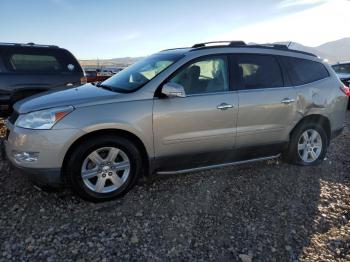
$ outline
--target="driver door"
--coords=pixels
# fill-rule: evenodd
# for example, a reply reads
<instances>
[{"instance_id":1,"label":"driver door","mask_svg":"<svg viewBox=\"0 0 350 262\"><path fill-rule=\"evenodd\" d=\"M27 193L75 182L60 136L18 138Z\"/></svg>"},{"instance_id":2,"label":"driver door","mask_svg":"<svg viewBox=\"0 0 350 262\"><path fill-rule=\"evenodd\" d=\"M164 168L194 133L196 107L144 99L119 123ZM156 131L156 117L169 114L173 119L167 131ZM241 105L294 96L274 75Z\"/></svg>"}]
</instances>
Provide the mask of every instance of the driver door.
<instances>
[{"instance_id":1,"label":"driver door","mask_svg":"<svg viewBox=\"0 0 350 262\"><path fill-rule=\"evenodd\" d=\"M214 164L231 162L231 153L235 147L236 125L238 98L236 92L231 90L228 72L228 59L226 55L221 56L205 57L189 63L179 70L169 81L183 86L186 97L173 97L155 98L154 102L153 117L154 142L157 169L172 171Z\"/></svg>"}]
</instances>

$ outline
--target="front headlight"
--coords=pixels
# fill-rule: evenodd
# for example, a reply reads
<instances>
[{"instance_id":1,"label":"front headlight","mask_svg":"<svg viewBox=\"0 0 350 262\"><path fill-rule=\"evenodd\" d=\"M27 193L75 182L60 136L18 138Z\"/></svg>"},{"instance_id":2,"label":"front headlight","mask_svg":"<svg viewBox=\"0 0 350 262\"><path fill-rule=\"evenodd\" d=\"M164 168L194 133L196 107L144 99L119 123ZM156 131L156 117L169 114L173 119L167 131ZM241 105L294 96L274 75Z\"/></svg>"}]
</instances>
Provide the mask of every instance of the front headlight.
<instances>
[{"instance_id":1,"label":"front headlight","mask_svg":"<svg viewBox=\"0 0 350 262\"><path fill-rule=\"evenodd\" d=\"M18 127L30 129L40 129L42 130L47 129L45 130L50 129L60 120L74 110L75 109L71 106L65 106L67 107L54 108L43 110L32 112L27 114L23 114L19 116L16 122L16 126Z\"/></svg>"}]
</instances>

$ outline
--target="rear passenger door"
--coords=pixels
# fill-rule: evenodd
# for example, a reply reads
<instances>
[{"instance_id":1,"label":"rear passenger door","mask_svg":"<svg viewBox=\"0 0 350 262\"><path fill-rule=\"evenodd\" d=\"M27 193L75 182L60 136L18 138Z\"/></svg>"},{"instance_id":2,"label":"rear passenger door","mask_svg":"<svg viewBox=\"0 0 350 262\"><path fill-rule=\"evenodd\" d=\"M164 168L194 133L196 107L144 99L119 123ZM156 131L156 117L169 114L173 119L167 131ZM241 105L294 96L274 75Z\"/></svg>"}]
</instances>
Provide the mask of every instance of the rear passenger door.
<instances>
[{"instance_id":1,"label":"rear passenger door","mask_svg":"<svg viewBox=\"0 0 350 262\"><path fill-rule=\"evenodd\" d=\"M295 121L296 113L296 93L293 87L288 84L288 79L282 72L282 68L277 57L272 55L250 54L236 54L232 56L233 63L236 70L239 89L238 93L239 99L239 109L237 123L237 127L236 148L253 148L257 146L263 146L262 149L269 149L277 152L263 152L272 154L279 152L280 148L284 142L288 141L289 132ZM270 147L263 147L266 145L270 145Z\"/></svg>"}]
</instances>

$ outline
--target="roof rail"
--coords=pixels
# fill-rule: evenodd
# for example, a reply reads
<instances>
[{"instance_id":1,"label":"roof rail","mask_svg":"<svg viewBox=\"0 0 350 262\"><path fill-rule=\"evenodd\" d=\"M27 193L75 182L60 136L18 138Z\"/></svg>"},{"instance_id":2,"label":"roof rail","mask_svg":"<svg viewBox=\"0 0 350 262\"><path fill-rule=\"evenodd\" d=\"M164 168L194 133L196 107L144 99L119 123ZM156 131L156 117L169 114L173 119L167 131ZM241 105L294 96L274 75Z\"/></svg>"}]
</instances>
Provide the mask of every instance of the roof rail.
<instances>
[{"instance_id":1,"label":"roof rail","mask_svg":"<svg viewBox=\"0 0 350 262\"><path fill-rule=\"evenodd\" d=\"M273 48L277 49L290 50L288 46L283 44L272 44L268 43L266 44L252 44L248 46L251 47L266 47Z\"/></svg>"},{"instance_id":2,"label":"roof rail","mask_svg":"<svg viewBox=\"0 0 350 262\"><path fill-rule=\"evenodd\" d=\"M54 45L46 45L34 44L33 42L25 43L12 43L4 42L0 42L0 45L17 46L23 46L40 47L44 47L59 48L58 46Z\"/></svg>"},{"instance_id":3,"label":"roof rail","mask_svg":"<svg viewBox=\"0 0 350 262\"><path fill-rule=\"evenodd\" d=\"M213 41L209 42L199 43L192 46L192 48L199 48L206 47L211 44L215 44L228 43L227 45L228 47L241 46L246 46L245 42L243 41Z\"/></svg>"},{"instance_id":4,"label":"roof rail","mask_svg":"<svg viewBox=\"0 0 350 262\"><path fill-rule=\"evenodd\" d=\"M170 51L175 50L188 49L190 48L186 47L182 47L180 48L172 48L161 50L161 52Z\"/></svg>"},{"instance_id":5,"label":"roof rail","mask_svg":"<svg viewBox=\"0 0 350 262\"><path fill-rule=\"evenodd\" d=\"M245 42L241 41L212 41L214 42L209 42L196 44L192 46L193 50L189 51L194 51L202 49L211 48L233 47L244 48L261 48L268 49L281 50L308 55L312 56L317 57L317 55L307 52L293 49L288 49L290 48L286 45L282 44L269 44L271 43L263 44L246 44ZM226 45L209 45L212 44L216 44L216 43L220 44L221 43L229 43Z\"/></svg>"}]
</instances>

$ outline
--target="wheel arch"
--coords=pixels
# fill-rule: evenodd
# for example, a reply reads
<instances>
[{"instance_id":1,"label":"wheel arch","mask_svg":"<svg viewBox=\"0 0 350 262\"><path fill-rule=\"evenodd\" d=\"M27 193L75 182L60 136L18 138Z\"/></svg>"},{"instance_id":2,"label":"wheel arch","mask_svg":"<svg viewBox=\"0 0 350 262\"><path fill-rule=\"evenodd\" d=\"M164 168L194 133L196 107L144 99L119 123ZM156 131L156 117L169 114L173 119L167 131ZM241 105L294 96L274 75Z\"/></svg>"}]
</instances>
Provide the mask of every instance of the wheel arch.
<instances>
[{"instance_id":1,"label":"wheel arch","mask_svg":"<svg viewBox=\"0 0 350 262\"><path fill-rule=\"evenodd\" d=\"M148 175L150 168L150 160L149 155L144 144L140 138L136 135L128 131L120 129L102 129L100 130L92 131L92 132L85 134L77 139L71 144L66 153L63 160L62 169L62 176L65 183L67 182L66 177L66 171L69 158L73 151L81 144L88 139L92 139L97 136L101 136L108 135L117 136L125 138L129 140L137 146L141 153L143 163L147 166L144 170L148 170L142 175Z\"/></svg>"},{"instance_id":2,"label":"wheel arch","mask_svg":"<svg viewBox=\"0 0 350 262\"><path fill-rule=\"evenodd\" d=\"M296 124L290 133L290 137L293 134L294 130L295 130L301 125L305 123L310 123L310 122L319 124L323 127L325 131L327 136L327 140L328 144L330 143L331 135L331 125L330 121L326 116L317 114L312 114L304 117Z\"/></svg>"}]
</instances>

